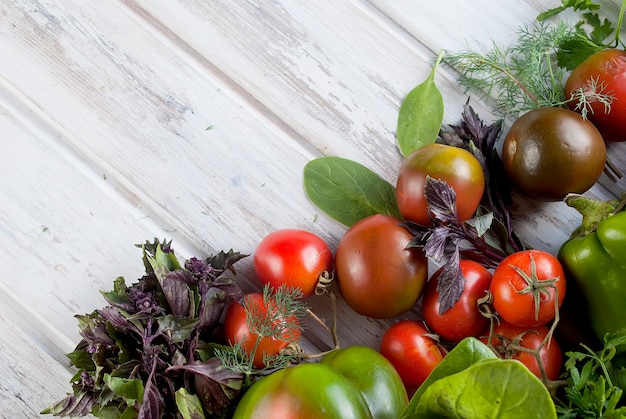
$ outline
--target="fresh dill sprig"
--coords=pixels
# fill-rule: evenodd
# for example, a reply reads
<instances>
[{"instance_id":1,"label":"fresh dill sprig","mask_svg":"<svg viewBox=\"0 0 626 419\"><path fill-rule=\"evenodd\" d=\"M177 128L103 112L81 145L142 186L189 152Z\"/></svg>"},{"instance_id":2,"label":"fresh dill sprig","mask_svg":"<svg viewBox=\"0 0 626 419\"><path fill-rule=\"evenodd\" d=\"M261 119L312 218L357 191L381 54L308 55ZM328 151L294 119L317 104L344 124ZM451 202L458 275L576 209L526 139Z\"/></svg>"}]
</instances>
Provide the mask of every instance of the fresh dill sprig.
<instances>
[{"instance_id":1,"label":"fresh dill sprig","mask_svg":"<svg viewBox=\"0 0 626 419\"><path fill-rule=\"evenodd\" d=\"M556 53L560 44L573 36L575 28L562 21L552 25L541 22L530 28L526 27L518 29L519 37L512 46L500 47L494 43L493 48L484 55L471 51L464 51L448 54L444 59L444 63L460 73L459 84L468 91L480 94L482 99L493 98L495 102L495 112L503 116L510 115L515 116L532 109L545 106L553 106L563 104L566 100L562 88L566 71L556 64Z\"/></svg>"}]
</instances>

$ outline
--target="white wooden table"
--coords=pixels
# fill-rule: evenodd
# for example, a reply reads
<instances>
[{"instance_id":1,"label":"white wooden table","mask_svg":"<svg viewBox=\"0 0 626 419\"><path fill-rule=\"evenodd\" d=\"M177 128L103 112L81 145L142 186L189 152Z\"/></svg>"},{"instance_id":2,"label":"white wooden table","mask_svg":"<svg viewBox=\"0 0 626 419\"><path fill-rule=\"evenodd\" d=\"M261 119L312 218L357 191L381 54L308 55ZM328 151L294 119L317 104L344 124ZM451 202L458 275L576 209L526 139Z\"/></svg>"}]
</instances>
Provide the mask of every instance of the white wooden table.
<instances>
[{"instance_id":1,"label":"white wooden table","mask_svg":"<svg viewBox=\"0 0 626 419\"><path fill-rule=\"evenodd\" d=\"M98 291L111 289L113 278L122 275L132 282L142 273L141 254L134 244L155 238L169 238L180 257L205 256L220 249L252 253L260 239L275 228L294 227L312 230L335 246L345 229L308 202L302 187L302 168L309 160L324 155L342 156L363 163L394 184L400 157L394 137L399 104L406 93L428 75L433 59L441 49L486 51L494 40L505 45L516 38L516 29L531 22L541 10L561 3L556 0L338 0L134 0L62 1L0 0L0 266L0 418L37 418L42 408L66 395L72 373L65 356L80 339L74 315L89 312L105 303ZM516 198L516 229L531 246L555 252L580 219L562 203L538 204ZM339 303L341 343L376 346L388 321L374 321L357 315ZM445 123L457 122L467 95L455 84L455 74L444 66L435 78L445 98ZM624 184L604 179L589 193L607 198L624 190ZM307 333L307 348L326 348L329 338L313 326ZM246 290L255 287L250 258L239 263L239 275ZM489 108L479 101L471 103L485 120L493 120ZM327 301L312 301L313 309L324 317ZM610 148L617 163L625 161L622 147Z\"/></svg>"}]
</instances>

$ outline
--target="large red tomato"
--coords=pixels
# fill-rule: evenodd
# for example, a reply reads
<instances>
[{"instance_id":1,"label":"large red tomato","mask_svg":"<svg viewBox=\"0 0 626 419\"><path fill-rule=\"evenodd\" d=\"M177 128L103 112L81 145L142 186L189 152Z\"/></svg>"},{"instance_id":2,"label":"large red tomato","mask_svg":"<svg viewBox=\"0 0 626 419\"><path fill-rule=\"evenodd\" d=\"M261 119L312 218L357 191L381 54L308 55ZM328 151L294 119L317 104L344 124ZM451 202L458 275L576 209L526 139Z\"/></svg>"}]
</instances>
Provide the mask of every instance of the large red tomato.
<instances>
[{"instance_id":1,"label":"large red tomato","mask_svg":"<svg viewBox=\"0 0 626 419\"><path fill-rule=\"evenodd\" d=\"M402 217L409 220L425 226L432 225L425 196L425 188L427 176L447 182L454 190L456 194L457 214L460 221L465 221L473 216L481 200L485 185L484 173L481 164L469 151L457 147L435 143L422 146L407 156L403 161L400 168L396 186L396 199Z\"/></svg>"},{"instance_id":2,"label":"large red tomato","mask_svg":"<svg viewBox=\"0 0 626 419\"><path fill-rule=\"evenodd\" d=\"M500 263L494 272L490 288L493 298L493 306L497 313L506 321L514 325L529 328L544 325L554 319L556 312L563 302L566 290L566 279L562 265L556 257L544 251L536 250L524 250L508 256Z\"/></svg>"},{"instance_id":3,"label":"large red tomato","mask_svg":"<svg viewBox=\"0 0 626 419\"><path fill-rule=\"evenodd\" d=\"M380 353L394 365L407 389L415 389L423 383L431 372L445 356L445 352L433 338L423 323L415 320L404 320L391 325L385 332L380 343Z\"/></svg>"},{"instance_id":4,"label":"large red tomato","mask_svg":"<svg viewBox=\"0 0 626 419\"><path fill-rule=\"evenodd\" d=\"M318 236L308 231L296 229L284 229L272 232L263 238L256 248L253 259L255 272L261 283L267 284L276 289L283 284L301 288L304 297L311 296L314 292L321 274L331 271L333 263L333 254L326 242Z\"/></svg>"},{"instance_id":5,"label":"large red tomato","mask_svg":"<svg viewBox=\"0 0 626 419\"><path fill-rule=\"evenodd\" d=\"M480 313L478 300L486 296L490 287L492 275L483 265L471 260L460 260L460 268L465 278L465 284L464 289L458 301L450 309L440 314L439 294L437 288L443 267L434 273L424 289L422 303L422 312L424 320L431 330L445 340L457 342L467 337L476 336L488 325L488 319Z\"/></svg>"},{"instance_id":6,"label":"large red tomato","mask_svg":"<svg viewBox=\"0 0 626 419\"><path fill-rule=\"evenodd\" d=\"M568 98L580 89L587 94L587 99L591 110L586 117L596 126L606 141L626 141L626 51L617 49L606 49L590 56L573 70L565 85L565 93ZM590 93L601 93L613 95L614 99L610 106L610 113L606 109L604 104L588 95ZM571 109L580 111L579 102L575 100L568 103Z\"/></svg>"},{"instance_id":7,"label":"large red tomato","mask_svg":"<svg viewBox=\"0 0 626 419\"><path fill-rule=\"evenodd\" d=\"M524 351L529 350L535 351L539 348L539 356L548 379L555 380L559 377L562 365L562 354L559 346L556 340L552 337L542 346L541 346L547 336L549 329L545 326L540 326L530 329L512 325L502 320L494 326L491 343L500 357L507 359L516 359L523 363L532 373L538 377L542 377L541 370L537 358L534 353ZM489 332L488 327L481 336L480 340L487 344Z\"/></svg>"},{"instance_id":8,"label":"large red tomato","mask_svg":"<svg viewBox=\"0 0 626 419\"><path fill-rule=\"evenodd\" d=\"M387 215L377 214L363 219L352 225L341 239L335 255L335 268L336 278L340 292L349 306L358 313L373 318L389 318L398 316L412 308L420 296L428 274L428 262L422 250L417 248L406 248L413 237L409 231L400 225L401 220Z\"/></svg>"},{"instance_id":9,"label":"large red tomato","mask_svg":"<svg viewBox=\"0 0 626 419\"><path fill-rule=\"evenodd\" d=\"M241 302L233 302L226 311L224 326L224 334L226 339L230 344L241 343L244 351L251 356L259 335L251 332L243 303L249 306L251 311L262 317L271 311L277 309L274 300L266 301L261 293L246 294ZM279 323L275 325L281 332L278 337L263 336L260 339L254 355L253 364L256 368L265 368L264 356L275 356L292 342L296 341L300 338L301 332L297 318L291 317L270 316L278 318Z\"/></svg>"}]
</instances>

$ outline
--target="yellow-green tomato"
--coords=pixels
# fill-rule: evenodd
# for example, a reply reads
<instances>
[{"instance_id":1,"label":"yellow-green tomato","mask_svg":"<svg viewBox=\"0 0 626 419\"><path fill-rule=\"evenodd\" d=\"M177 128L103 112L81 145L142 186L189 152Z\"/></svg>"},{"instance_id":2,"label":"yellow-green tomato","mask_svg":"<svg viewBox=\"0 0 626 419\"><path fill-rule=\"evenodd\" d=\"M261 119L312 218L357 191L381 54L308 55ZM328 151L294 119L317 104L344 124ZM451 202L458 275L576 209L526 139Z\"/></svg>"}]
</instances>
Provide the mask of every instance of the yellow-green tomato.
<instances>
[{"instance_id":1,"label":"yellow-green tomato","mask_svg":"<svg viewBox=\"0 0 626 419\"><path fill-rule=\"evenodd\" d=\"M276 419L334 419L369 419L398 418L408 402L407 394L401 379L390 362L374 349L362 346L354 346L334 351L328 355L319 363L307 363L279 370L257 381L245 392L234 413L233 419L271 418Z\"/></svg>"}]
</instances>

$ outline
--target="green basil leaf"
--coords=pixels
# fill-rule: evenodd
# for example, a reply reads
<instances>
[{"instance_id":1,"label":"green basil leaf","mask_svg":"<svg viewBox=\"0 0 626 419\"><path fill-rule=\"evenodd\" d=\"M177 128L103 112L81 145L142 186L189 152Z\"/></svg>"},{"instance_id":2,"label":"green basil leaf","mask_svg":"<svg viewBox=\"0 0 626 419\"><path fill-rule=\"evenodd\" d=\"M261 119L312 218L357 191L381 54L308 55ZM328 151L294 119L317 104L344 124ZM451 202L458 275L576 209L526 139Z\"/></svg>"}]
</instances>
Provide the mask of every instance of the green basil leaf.
<instances>
[{"instance_id":1,"label":"green basil leaf","mask_svg":"<svg viewBox=\"0 0 626 419\"><path fill-rule=\"evenodd\" d=\"M143 401L144 387L142 379L128 379L120 377L114 377L108 374L104 374L104 380L108 387L116 394L124 398L129 405L132 405L135 401L139 402Z\"/></svg>"},{"instance_id":2,"label":"green basil leaf","mask_svg":"<svg viewBox=\"0 0 626 419\"><path fill-rule=\"evenodd\" d=\"M416 414L428 414L432 417L459 418L497 418L504 417L512 419L518 418L522 419L535 418L548 419L557 417L554 403L545 385L526 368L523 364L516 360L485 359L460 372L440 379L426 389L417 406Z\"/></svg>"},{"instance_id":3,"label":"green basil leaf","mask_svg":"<svg viewBox=\"0 0 626 419\"><path fill-rule=\"evenodd\" d=\"M347 159L336 157L322 157L311 161L304 167L304 188L309 199L322 210L336 220L347 226L350 226L361 219L371 215L384 214L400 217L395 196L395 187L368 168L356 162Z\"/></svg>"},{"instance_id":4,"label":"green basil leaf","mask_svg":"<svg viewBox=\"0 0 626 419\"><path fill-rule=\"evenodd\" d=\"M444 112L444 106L442 94L437 87L434 80L436 70L443 56L443 51L439 55L427 79L410 91L401 104L399 111L397 127L397 140L401 153L406 156L421 146L435 142L440 131L443 120Z\"/></svg>"},{"instance_id":5,"label":"green basil leaf","mask_svg":"<svg viewBox=\"0 0 626 419\"><path fill-rule=\"evenodd\" d=\"M191 394L184 388L181 388L175 392L175 399L177 407L180 413L184 419L204 419L205 417L203 410L202 404L197 395Z\"/></svg>"}]
</instances>

